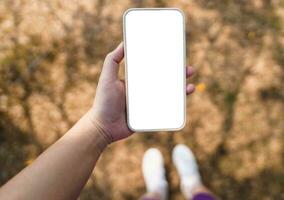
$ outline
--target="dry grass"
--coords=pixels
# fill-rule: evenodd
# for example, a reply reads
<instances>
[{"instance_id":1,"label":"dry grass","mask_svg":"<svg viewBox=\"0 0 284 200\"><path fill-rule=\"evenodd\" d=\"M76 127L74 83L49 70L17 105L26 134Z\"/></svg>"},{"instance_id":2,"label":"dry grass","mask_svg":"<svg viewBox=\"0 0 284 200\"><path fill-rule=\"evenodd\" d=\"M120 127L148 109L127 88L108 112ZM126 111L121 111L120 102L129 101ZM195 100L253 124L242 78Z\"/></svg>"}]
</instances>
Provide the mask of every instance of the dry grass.
<instances>
[{"instance_id":1,"label":"dry grass","mask_svg":"<svg viewBox=\"0 0 284 200\"><path fill-rule=\"evenodd\" d=\"M101 158L96 169L79 199L137 199L145 190L140 168L144 151L150 147L157 147L163 152L166 161L167 175L170 183L172 199L182 199L179 189L177 173L171 163L171 151L175 144L184 143L190 146L197 156L205 184L222 199L284 199L284 44L284 3L280 0L260 0L254 1L234 0L194 1L136 0L130 1L88 0L84 1L68 0L0 0L0 161L0 183L3 183L32 161L36 156L61 136L91 105L104 56L122 39L122 14L128 7L180 7L187 15L187 41L188 63L195 66L196 72L193 82L199 84L197 92L188 99L187 127L178 133L136 134L130 138L112 145L106 151Z\"/></svg>"}]
</instances>

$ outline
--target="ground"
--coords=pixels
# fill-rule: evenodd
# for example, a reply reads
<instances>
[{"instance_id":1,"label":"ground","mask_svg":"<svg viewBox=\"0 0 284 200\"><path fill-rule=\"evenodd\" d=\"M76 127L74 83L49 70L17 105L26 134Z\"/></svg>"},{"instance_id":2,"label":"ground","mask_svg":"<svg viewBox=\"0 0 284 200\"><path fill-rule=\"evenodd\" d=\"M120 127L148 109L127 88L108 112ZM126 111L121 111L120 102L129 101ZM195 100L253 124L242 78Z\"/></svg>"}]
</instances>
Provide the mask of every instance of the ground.
<instances>
[{"instance_id":1,"label":"ground","mask_svg":"<svg viewBox=\"0 0 284 200\"><path fill-rule=\"evenodd\" d=\"M222 199L284 199L284 38L284 2L280 0L215 0L211 1L175 0L132 0L121 1L107 0L87 0L83 1L69 0L1 0L0 5L0 163L0 183L2 184L34 160L36 156L63 135L91 106L102 65L105 55L122 40L122 16L124 11L131 7L177 7L183 10L186 16L187 62L194 67L196 74L191 81L197 85L197 91L187 99L187 123L185 128L180 132L137 133L128 139L110 145L100 159L80 198L84 200L93 199L137 199L146 191L141 172L141 162L143 154L148 147L158 147L165 157L165 161L170 188L170 199L183 199L180 192L177 173L171 161L171 149L178 143L187 144L196 155L205 185ZM123 78L123 63L120 76Z\"/></svg>"}]
</instances>

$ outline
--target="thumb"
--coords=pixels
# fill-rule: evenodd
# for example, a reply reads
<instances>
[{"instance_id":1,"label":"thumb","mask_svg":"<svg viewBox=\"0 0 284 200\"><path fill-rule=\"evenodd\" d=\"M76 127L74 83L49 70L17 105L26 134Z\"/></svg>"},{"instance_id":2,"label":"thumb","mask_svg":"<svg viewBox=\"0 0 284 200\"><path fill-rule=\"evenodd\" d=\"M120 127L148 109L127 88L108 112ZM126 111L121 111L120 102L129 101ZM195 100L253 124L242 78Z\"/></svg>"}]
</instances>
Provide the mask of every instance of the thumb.
<instances>
[{"instance_id":1,"label":"thumb","mask_svg":"<svg viewBox=\"0 0 284 200\"><path fill-rule=\"evenodd\" d=\"M114 50L107 55L104 62L101 76L105 79L109 79L114 80L118 78L119 64L123 58L124 56L124 51L123 42L121 42Z\"/></svg>"}]
</instances>

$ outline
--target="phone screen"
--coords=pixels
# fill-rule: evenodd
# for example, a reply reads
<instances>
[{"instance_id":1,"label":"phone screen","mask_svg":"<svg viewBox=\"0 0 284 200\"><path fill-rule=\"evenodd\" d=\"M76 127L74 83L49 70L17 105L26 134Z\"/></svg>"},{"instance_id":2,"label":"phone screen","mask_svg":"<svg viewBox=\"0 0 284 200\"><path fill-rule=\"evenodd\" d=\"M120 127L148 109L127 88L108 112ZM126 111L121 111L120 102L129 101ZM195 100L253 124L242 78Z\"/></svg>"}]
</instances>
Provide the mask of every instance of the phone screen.
<instances>
[{"instance_id":1,"label":"phone screen","mask_svg":"<svg viewBox=\"0 0 284 200\"><path fill-rule=\"evenodd\" d=\"M144 131L177 130L183 128L185 121L185 50L184 18L182 13L176 9L132 9L125 12L124 17L124 45L125 49L126 67L127 119L129 128L135 131Z\"/></svg>"}]
</instances>

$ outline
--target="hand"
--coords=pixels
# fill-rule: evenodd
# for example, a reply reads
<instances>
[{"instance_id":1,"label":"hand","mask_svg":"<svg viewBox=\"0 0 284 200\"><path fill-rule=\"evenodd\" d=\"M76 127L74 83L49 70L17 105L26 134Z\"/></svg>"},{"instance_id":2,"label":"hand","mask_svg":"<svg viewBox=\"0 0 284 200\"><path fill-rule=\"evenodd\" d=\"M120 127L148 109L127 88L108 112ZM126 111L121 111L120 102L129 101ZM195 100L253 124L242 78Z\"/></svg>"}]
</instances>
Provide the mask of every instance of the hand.
<instances>
[{"instance_id":1,"label":"hand","mask_svg":"<svg viewBox=\"0 0 284 200\"><path fill-rule=\"evenodd\" d=\"M130 136L133 132L128 128L126 120L126 97L125 84L123 80L119 80L118 75L119 68L119 64L124 56L124 52L123 43L120 43L118 47L107 55L105 59L101 75L100 76L95 98L93 106L89 113L94 124L98 126L108 143L110 143ZM191 94L195 88L193 84L188 84L186 90L187 94ZM193 73L192 67L187 67L186 75L188 79Z\"/></svg>"}]
</instances>

